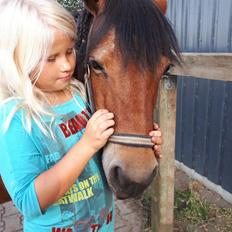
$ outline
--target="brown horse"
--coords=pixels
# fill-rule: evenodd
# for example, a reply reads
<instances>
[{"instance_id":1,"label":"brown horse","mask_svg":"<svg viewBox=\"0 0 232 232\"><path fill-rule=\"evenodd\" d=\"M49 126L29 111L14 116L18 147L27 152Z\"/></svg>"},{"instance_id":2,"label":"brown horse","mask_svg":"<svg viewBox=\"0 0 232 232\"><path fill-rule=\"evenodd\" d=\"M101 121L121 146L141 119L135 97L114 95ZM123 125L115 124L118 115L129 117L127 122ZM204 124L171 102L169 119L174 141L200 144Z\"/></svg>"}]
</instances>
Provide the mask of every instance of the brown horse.
<instances>
[{"instance_id":1,"label":"brown horse","mask_svg":"<svg viewBox=\"0 0 232 232\"><path fill-rule=\"evenodd\" d=\"M138 0L84 0L87 11L78 19L78 34L80 37L77 43L77 71L81 81L85 72L89 86L90 98L95 109L105 108L114 113L116 122L115 133L107 144L103 151L102 161L104 170L108 183L118 198L123 199L140 195L153 179L157 172L158 163L155 158L150 139L147 135L153 129L153 110L156 100L159 81L171 63L175 62L179 63L179 51L176 39L171 27L164 15L166 8L166 1Z\"/></svg>"}]
</instances>

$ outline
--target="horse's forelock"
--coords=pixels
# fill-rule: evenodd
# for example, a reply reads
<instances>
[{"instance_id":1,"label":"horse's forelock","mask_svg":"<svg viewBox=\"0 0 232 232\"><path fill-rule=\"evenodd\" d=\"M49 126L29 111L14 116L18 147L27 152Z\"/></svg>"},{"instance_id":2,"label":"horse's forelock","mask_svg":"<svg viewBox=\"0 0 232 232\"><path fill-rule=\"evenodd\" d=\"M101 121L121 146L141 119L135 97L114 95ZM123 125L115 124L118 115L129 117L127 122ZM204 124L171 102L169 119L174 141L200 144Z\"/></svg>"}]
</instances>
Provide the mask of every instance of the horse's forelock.
<instances>
[{"instance_id":1,"label":"horse's forelock","mask_svg":"<svg viewBox=\"0 0 232 232\"><path fill-rule=\"evenodd\" d=\"M176 38L168 21L156 5L150 0L106 0L105 4L105 8L100 15L95 18L91 35L89 37L87 54L93 50L110 29L114 28L115 32L116 41L118 41L118 46L121 52L124 62L133 61L141 67L150 69L154 71L159 63L162 56L166 56L171 62L178 62L178 58L179 50Z\"/></svg>"},{"instance_id":2,"label":"horse's forelock","mask_svg":"<svg viewBox=\"0 0 232 232\"><path fill-rule=\"evenodd\" d=\"M98 20L102 20L100 29L96 30L91 39L91 43L95 46L100 40L111 28L115 28L115 33L116 39L119 43L119 47L123 56L125 62L128 60L132 60L143 67L147 67L154 71L161 58L164 55L172 61L176 59L172 52L179 54L179 51L175 36L170 25L165 17L152 0L111 0L107 0L105 4L105 9L96 21ZM90 49L94 48L92 47L90 43Z\"/></svg>"}]
</instances>

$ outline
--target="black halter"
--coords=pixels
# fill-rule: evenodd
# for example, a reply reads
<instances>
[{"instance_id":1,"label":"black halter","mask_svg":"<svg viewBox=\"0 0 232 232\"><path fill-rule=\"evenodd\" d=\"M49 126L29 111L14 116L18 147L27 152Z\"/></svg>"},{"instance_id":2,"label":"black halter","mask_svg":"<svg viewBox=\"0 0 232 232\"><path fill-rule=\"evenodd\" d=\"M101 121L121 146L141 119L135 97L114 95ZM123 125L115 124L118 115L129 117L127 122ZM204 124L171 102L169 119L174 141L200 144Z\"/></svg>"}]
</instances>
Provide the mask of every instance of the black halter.
<instances>
[{"instance_id":1,"label":"black halter","mask_svg":"<svg viewBox=\"0 0 232 232\"><path fill-rule=\"evenodd\" d=\"M147 135L142 135L123 133L115 133L109 138L108 142L118 144L136 147L154 148L154 145L151 140L151 137ZM96 110L94 101L93 96L92 86L91 81L90 68L88 64L87 63L87 67L86 72L84 76L85 86L86 89L88 102L89 102L92 113L94 113Z\"/></svg>"}]
</instances>

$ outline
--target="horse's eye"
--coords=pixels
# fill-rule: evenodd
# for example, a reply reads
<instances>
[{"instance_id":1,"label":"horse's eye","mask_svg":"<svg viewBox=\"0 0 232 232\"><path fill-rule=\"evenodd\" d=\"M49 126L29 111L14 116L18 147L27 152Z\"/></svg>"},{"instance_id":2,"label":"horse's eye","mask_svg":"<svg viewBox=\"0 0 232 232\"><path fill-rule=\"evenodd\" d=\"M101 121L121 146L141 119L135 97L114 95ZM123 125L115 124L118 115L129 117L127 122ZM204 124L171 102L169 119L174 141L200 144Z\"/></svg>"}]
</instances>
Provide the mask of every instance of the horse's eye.
<instances>
[{"instance_id":1,"label":"horse's eye","mask_svg":"<svg viewBox=\"0 0 232 232\"><path fill-rule=\"evenodd\" d=\"M171 71L173 66L175 66L173 64L169 64L166 68L163 75L167 75L170 74Z\"/></svg>"},{"instance_id":2,"label":"horse's eye","mask_svg":"<svg viewBox=\"0 0 232 232\"><path fill-rule=\"evenodd\" d=\"M103 71L104 71L104 69L102 65L96 61L95 60L91 60L90 59L89 64L92 69L94 69L95 72L100 73Z\"/></svg>"},{"instance_id":3,"label":"horse's eye","mask_svg":"<svg viewBox=\"0 0 232 232\"><path fill-rule=\"evenodd\" d=\"M93 60L89 60L89 62L88 62L91 69L93 69L93 70L96 74L103 75L103 76L106 80L108 77L108 76L102 64L101 64L95 60L91 59Z\"/></svg>"}]
</instances>

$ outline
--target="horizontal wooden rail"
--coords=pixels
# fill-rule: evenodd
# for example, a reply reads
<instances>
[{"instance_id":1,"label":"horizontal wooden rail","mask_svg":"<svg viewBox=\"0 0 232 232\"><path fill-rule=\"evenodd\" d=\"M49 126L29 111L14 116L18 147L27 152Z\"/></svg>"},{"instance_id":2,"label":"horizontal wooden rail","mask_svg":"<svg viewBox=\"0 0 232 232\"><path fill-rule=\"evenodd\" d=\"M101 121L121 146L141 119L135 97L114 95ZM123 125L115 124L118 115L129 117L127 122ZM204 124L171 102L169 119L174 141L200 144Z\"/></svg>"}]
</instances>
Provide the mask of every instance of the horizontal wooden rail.
<instances>
[{"instance_id":1,"label":"horizontal wooden rail","mask_svg":"<svg viewBox=\"0 0 232 232\"><path fill-rule=\"evenodd\" d=\"M185 76L189 76L206 79L226 81L232 81L232 53L182 53L183 63L182 67L180 66L175 66L170 70L170 74L173 75Z\"/></svg>"}]
</instances>

